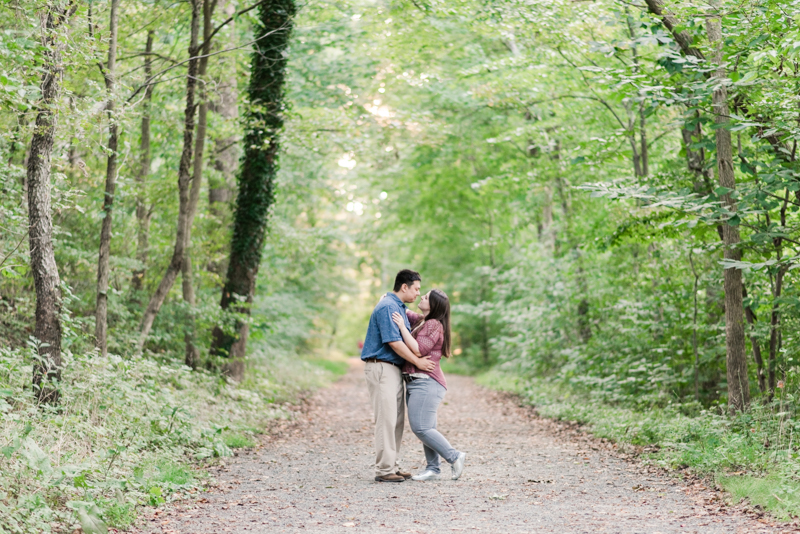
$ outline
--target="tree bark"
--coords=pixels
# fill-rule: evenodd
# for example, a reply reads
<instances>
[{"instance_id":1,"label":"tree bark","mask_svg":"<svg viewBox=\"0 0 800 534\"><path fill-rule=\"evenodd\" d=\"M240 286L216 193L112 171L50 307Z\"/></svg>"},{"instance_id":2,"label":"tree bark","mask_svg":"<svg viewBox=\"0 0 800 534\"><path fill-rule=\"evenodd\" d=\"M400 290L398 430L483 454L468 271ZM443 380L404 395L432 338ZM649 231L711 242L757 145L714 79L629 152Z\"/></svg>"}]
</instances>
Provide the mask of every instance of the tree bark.
<instances>
[{"instance_id":1,"label":"tree bark","mask_svg":"<svg viewBox=\"0 0 800 534\"><path fill-rule=\"evenodd\" d=\"M140 335L137 344L137 352L141 352L160 308L183 266L187 229L192 225L190 205L190 184L192 180L191 168L195 122L195 92L197 83L198 59L196 59L198 48L200 0L191 0L191 26L189 52L188 72L186 86L186 103L184 117L183 145L179 167L178 183L179 201L179 211L174 248L170 262L155 292L152 296L144 313L140 327Z\"/></svg>"},{"instance_id":2,"label":"tree bark","mask_svg":"<svg viewBox=\"0 0 800 534\"><path fill-rule=\"evenodd\" d=\"M733 412L746 410L750 402L749 382L747 369L744 321L742 271L735 268L726 268L724 274L728 400L729 410ZM727 89L723 82L727 75L723 66L721 20L719 16L719 2L715 0L712 4L712 11L706 21L706 28L709 41L713 48L713 55L710 59L719 66L714 75L718 84L713 93L712 102L715 117L718 179L719 185L732 191L736 189L732 157L732 142L729 127L729 113ZM740 238L738 226L732 225L726 222L723 225L724 259L738 261L742 258L739 248ZM737 204L729 192L721 197L723 206L734 215L737 210Z\"/></svg>"},{"instance_id":3,"label":"tree bark","mask_svg":"<svg viewBox=\"0 0 800 534\"><path fill-rule=\"evenodd\" d=\"M193 285L191 251L191 237L192 225L197 209L202 181L204 151L207 126L208 105L206 84L201 82L199 93L200 102L198 116L192 182L189 203L189 223L186 229L186 246L182 268L182 283L183 297L188 307L188 313L185 337L185 364L194 369L199 363L200 355L195 339L195 324L194 309L196 301ZM211 40L213 8L213 2L206 0L203 4L203 47L200 56L207 56L211 49ZM201 57L198 69L198 79L203 82L207 73L208 57Z\"/></svg>"},{"instance_id":4,"label":"tree bark","mask_svg":"<svg viewBox=\"0 0 800 534\"><path fill-rule=\"evenodd\" d=\"M116 182L117 166L118 126L114 112L114 91L116 71L116 58L118 27L118 10L120 0L111 0L110 7L110 38L107 64L104 70L104 75L108 98L106 109L109 121L109 133L107 165L103 210L104 216L101 227L97 279L95 342L102 356L107 356L107 324L109 272L110 247L112 220L112 214Z\"/></svg>"},{"instance_id":5,"label":"tree bark","mask_svg":"<svg viewBox=\"0 0 800 534\"><path fill-rule=\"evenodd\" d=\"M705 167L705 149L701 147L695 151L691 146L694 142L693 137L700 139L702 135L699 121L692 130L683 127L681 131L687 157L687 168L703 181L694 183L694 191L699 194L708 195L712 190L713 169ZM757 377L759 388L762 394L766 392L766 383L764 371L764 364L759 340L754 329L757 318L751 306L744 306L744 312L747 323L750 328L749 336L754 358L757 368ZM718 225L717 231L724 244L724 229ZM747 298L746 286L743 281L742 286L743 303ZM713 318L709 322L716 322Z\"/></svg>"},{"instance_id":6,"label":"tree bark","mask_svg":"<svg viewBox=\"0 0 800 534\"><path fill-rule=\"evenodd\" d=\"M136 208L137 230L137 245L136 258L142 266L133 272L131 281L133 291L138 292L142 290L147 267L149 251L149 231L151 216L151 212L146 199L146 181L150 171L151 161L150 134L151 112L153 85L148 85L145 91L141 121L140 156L140 164L139 171L136 177ZM149 80L152 75L152 54L154 35L154 30L149 30L145 49L144 72L145 80Z\"/></svg>"},{"instance_id":7,"label":"tree bark","mask_svg":"<svg viewBox=\"0 0 800 534\"><path fill-rule=\"evenodd\" d=\"M59 399L58 383L61 378L61 326L60 319L62 300L59 271L54 256L50 185L50 170L51 158L57 124L57 116L54 109L59 99L63 70L61 54L63 45L57 33L68 17L75 11L71 4L54 1L48 4L42 18L43 30L42 34L43 57L41 87L42 96L39 105L27 163L26 179L28 192L29 240L31 268L36 294L36 322L34 335L38 342L36 360L34 361L32 382L39 401L43 403L56 404Z\"/></svg>"},{"instance_id":8,"label":"tree bark","mask_svg":"<svg viewBox=\"0 0 800 534\"><path fill-rule=\"evenodd\" d=\"M214 328L211 355L227 357L226 373L239 381L243 376L249 323L241 317L250 313L267 225L269 210L273 200L273 186L278 167L279 133L283 125L282 109L284 76L287 59L284 53L287 47L296 8L293 0L268 0L259 6L259 20L254 33L257 39L254 45L249 93L250 108L247 114L247 124L244 143L245 153L239 175L238 192L230 257L221 302L223 310L231 310L239 314L235 323L236 333L227 332L218 326Z\"/></svg>"}]
</instances>

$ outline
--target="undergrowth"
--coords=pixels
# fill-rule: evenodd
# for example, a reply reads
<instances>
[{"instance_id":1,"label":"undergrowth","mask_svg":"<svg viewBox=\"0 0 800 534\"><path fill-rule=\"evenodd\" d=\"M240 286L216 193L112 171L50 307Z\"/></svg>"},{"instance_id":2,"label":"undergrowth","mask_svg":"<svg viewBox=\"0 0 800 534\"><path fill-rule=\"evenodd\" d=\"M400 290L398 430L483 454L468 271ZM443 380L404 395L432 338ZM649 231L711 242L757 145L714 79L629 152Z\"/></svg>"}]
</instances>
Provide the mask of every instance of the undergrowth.
<instances>
[{"instance_id":1,"label":"undergrowth","mask_svg":"<svg viewBox=\"0 0 800 534\"><path fill-rule=\"evenodd\" d=\"M590 392L573 389L564 383L533 378L523 378L497 370L492 370L477 377L477 382L489 388L517 394L536 407L538 413L545 417L584 423L592 434L623 444L656 447L657 451L649 454L649 461L667 468L689 468L699 474L712 477L738 501L744 498L768 510L777 518L786 519L800 515L800 457L794 432L800 429L800 423L794 416L794 396L783 391L770 405L754 403L748 412L731 417L720 411L705 410L691 404L669 404L665 406L633 407L605 402L593 397Z\"/></svg>"},{"instance_id":2,"label":"undergrowth","mask_svg":"<svg viewBox=\"0 0 800 534\"><path fill-rule=\"evenodd\" d=\"M38 406L30 386L31 366L27 352L0 348L0 533L72 532L79 528L86 534L103 531L106 526L125 528L133 522L142 506L157 506L203 490L210 483L201 466L214 458L229 456L232 448L254 446L269 419L288 417L283 404L297 398L299 392L320 386L343 370L334 363L309 362L299 358L268 356L256 347L245 380L238 386L211 372L193 371L180 364L155 360L151 357L99 357L94 353L72 355L65 352L60 404L56 407Z\"/></svg>"}]
</instances>

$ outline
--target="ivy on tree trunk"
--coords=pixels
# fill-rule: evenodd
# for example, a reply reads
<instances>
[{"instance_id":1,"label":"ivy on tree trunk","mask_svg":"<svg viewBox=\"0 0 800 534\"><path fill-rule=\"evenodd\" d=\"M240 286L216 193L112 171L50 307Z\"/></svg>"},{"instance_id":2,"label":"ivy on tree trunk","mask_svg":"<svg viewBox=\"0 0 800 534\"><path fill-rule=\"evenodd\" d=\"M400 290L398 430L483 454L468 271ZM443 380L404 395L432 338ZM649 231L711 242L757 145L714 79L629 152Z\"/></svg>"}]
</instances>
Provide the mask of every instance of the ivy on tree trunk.
<instances>
[{"instance_id":1,"label":"ivy on tree trunk","mask_svg":"<svg viewBox=\"0 0 800 534\"><path fill-rule=\"evenodd\" d=\"M229 358L225 371L236 380L243 376L248 324L241 315L248 314L253 297L270 208L273 201L273 186L278 167L279 133L283 125L283 86L287 58L285 54L291 32L296 7L293 0L273 0L261 3L256 27L251 79L248 90L250 105L246 115L246 127L244 141L244 155L238 176L238 190L229 263L220 307L240 314L235 323L235 332L225 331L220 326L214 327L211 354Z\"/></svg>"}]
</instances>

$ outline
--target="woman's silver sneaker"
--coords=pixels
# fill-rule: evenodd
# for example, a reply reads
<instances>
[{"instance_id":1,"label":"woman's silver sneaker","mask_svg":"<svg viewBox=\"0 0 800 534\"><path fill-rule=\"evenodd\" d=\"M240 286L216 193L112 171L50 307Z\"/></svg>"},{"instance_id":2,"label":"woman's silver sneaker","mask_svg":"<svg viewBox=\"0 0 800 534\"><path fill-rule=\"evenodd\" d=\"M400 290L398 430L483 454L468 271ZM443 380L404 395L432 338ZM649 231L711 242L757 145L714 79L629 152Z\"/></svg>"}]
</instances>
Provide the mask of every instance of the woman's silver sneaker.
<instances>
[{"instance_id":1,"label":"woman's silver sneaker","mask_svg":"<svg viewBox=\"0 0 800 534\"><path fill-rule=\"evenodd\" d=\"M466 455L464 452L460 452L455 462L451 465L452 471L452 480L458 480L463 472L465 461Z\"/></svg>"},{"instance_id":2,"label":"woman's silver sneaker","mask_svg":"<svg viewBox=\"0 0 800 534\"><path fill-rule=\"evenodd\" d=\"M439 480L441 478L440 474L429 470L427 470L420 474L412 476L412 480L419 481Z\"/></svg>"}]
</instances>

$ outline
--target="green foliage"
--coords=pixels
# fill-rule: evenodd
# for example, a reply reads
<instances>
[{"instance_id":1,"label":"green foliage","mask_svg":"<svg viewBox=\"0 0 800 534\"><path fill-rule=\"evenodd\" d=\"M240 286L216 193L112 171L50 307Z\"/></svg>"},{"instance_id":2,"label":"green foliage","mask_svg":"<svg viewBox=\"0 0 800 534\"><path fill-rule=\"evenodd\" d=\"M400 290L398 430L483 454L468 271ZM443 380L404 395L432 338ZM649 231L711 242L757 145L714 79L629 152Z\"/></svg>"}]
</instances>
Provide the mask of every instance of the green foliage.
<instances>
[{"instance_id":1,"label":"green foliage","mask_svg":"<svg viewBox=\"0 0 800 534\"><path fill-rule=\"evenodd\" d=\"M775 468L779 451L792 453L785 440L794 423L800 319L797 138L797 6L775 1L719 4L726 76L717 80L705 23L711 17L706 4L670 3L667 7L695 48L687 52L658 18L625 2L382 2L316 0L303 4L274 0L247 12L218 34L204 87L212 104L203 183L218 187L226 182L216 159L221 140L242 137L236 217L231 225L232 205L211 202L203 185L191 246L196 305L186 305L179 284L168 294L142 357L131 357L143 308L171 257L178 208L175 181L180 154L184 75L190 9L186 3L123 1L115 118L122 132L111 256L109 326L111 359L95 362L91 337L107 131L105 85L98 65L107 54L108 5L96 2L79 4L64 48L64 90L53 159L53 204L56 257L64 285L65 400L60 412L35 410L27 390L35 304L29 262L24 182L26 149L33 131L42 55L37 3L21 0L1 13L0 58L0 173L0 465L2 518L19 531L59 522L94 530L127 524L139 505L160 504L202 485L202 477L187 465L221 456L250 441L260 425L244 409L289 402L346 370L345 356L357 356L369 311L401 267L422 271L424 288L441 287L453 301L454 355L445 372L505 371L497 387L527 387L541 409L555 416L591 421L597 433L628 443L662 445L664 465L689 465L708 473L747 472L724 483L759 500L765 486L746 477L767 475L785 485L775 502L792 502L791 472ZM752 412L730 420L717 413L727 403L723 268L742 269L747 290L749 387L757 392ZM246 320L250 334L246 376L237 388L212 372L190 373L181 366L186 335L193 333L207 368L220 367L217 356L206 356L214 324L230 335ZM152 164L138 187L143 50L148 28L155 30L153 69L158 72L151 109ZM736 189L718 187L713 90L723 83L729 95ZM718 227L722 222L739 227L742 259L723 263ZM245 127L213 111L232 75ZM135 215L140 189L150 218L148 262L136 260L139 229ZM217 305L229 266L227 296L238 310L224 314ZM754 354L759 347L769 384L760 392ZM146 269L141 292L132 289L131 272ZM721 202L727 194L738 203L735 213ZM218 4L212 27L227 19ZM252 303L235 300L254 288Z\"/></svg>"},{"instance_id":2,"label":"green foliage","mask_svg":"<svg viewBox=\"0 0 800 534\"><path fill-rule=\"evenodd\" d=\"M223 435L223 439L225 443L228 447L232 449L239 448L250 448L255 447L257 443L252 437L239 433L227 433Z\"/></svg>"},{"instance_id":3,"label":"green foliage","mask_svg":"<svg viewBox=\"0 0 800 534\"><path fill-rule=\"evenodd\" d=\"M277 403L295 399L300 390L323 385L335 375L301 359L284 366L280 357L273 362L270 374L251 374L241 386L228 385L212 374L146 358L122 359L113 355L104 360L89 356L69 356L65 367L60 408L43 410L37 406L29 385L30 362L24 353L2 349L0 353L0 442L0 485L1 527L10 532L41 532L54 523L102 532L104 525L122 529L134 520L137 507L158 505L204 489L208 477L191 466L202 459L231 455L230 448L255 446L254 433L261 431L268 419L287 416ZM308 379L295 382L291 375L305 368Z\"/></svg>"},{"instance_id":4,"label":"green foliage","mask_svg":"<svg viewBox=\"0 0 800 534\"><path fill-rule=\"evenodd\" d=\"M777 476L772 476L764 478L749 476L718 477L718 480L724 489L732 495L735 500L747 499L750 503L769 510L781 519L788 520L800 514L800 501L797 494L797 485L795 481Z\"/></svg>"},{"instance_id":5,"label":"green foliage","mask_svg":"<svg viewBox=\"0 0 800 534\"><path fill-rule=\"evenodd\" d=\"M153 480L157 482L170 485L175 489L191 484L194 480L192 473L183 465L167 460L161 460L156 466L157 473Z\"/></svg>"}]
</instances>

